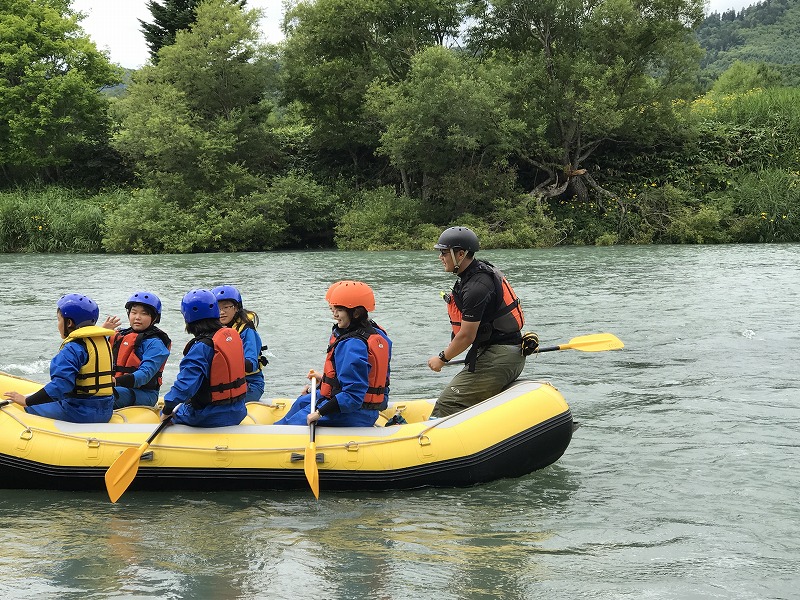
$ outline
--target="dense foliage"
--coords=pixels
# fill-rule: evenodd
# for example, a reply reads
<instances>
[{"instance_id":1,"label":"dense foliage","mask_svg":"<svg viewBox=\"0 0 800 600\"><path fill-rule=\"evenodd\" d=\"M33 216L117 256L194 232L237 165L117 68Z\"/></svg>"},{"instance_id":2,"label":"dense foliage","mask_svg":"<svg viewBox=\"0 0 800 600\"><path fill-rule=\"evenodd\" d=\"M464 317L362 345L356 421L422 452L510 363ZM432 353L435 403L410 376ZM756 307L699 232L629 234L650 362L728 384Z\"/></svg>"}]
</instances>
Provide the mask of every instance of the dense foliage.
<instances>
[{"instance_id":1,"label":"dense foliage","mask_svg":"<svg viewBox=\"0 0 800 600\"><path fill-rule=\"evenodd\" d=\"M567 244L773 242L800 241L800 90L793 83L795 29L784 31L800 13L800 0L772 0L741 11L703 17L701 0L304 0L287 4L284 43L274 47L260 42L259 13L231 0L163 0L155 22L171 28L151 62L106 94L120 74L82 33L68 0L0 0L0 187L0 251L199 252L331 246L347 249L429 248L442 228L457 222L475 228L484 247L529 247ZM192 19L177 19L189 7Z\"/></svg>"},{"instance_id":2,"label":"dense foliage","mask_svg":"<svg viewBox=\"0 0 800 600\"><path fill-rule=\"evenodd\" d=\"M0 0L0 185L37 179L46 181L73 176L76 168L86 171L104 162L109 132L108 99L97 91L119 81L119 72L81 31L76 14L69 9L69 2L65 0Z\"/></svg>"}]
</instances>

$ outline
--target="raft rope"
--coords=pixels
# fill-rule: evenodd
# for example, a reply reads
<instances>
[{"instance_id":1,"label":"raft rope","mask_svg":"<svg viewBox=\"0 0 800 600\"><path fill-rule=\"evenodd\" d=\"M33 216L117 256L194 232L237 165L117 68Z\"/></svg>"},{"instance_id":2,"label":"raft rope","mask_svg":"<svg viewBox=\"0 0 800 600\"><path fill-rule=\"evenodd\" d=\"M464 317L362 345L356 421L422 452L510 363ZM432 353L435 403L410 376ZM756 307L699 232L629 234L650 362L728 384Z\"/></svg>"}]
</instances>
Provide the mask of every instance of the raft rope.
<instances>
[{"instance_id":1,"label":"raft rope","mask_svg":"<svg viewBox=\"0 0 800 600\"><path fill-rule=\"evenodd\" d=\"M351 441L339 444L318 445L316 450L341 448L347 449L353 446L371 446L397 443L416 439L421 446L430 443L427 433L460 414L456 413L433 421L430 425L416 434L386 439L379 439L359 441ZM259 452L264 453L289 452L306 449L304 445L298 446L277 448L273 447L259 448L231 448L227 446L204 447L196 446L180 446L157 444L151 444L152 448L168 449L188 451L215 452L221 451L246 453ZM2 407L0 410L20 424L24 428L19 437L27 433L31 437L35 432L73 440L84 440L87 444L99 442L114 446L135 447L139 444L89 437L77 436L60 432L29 426Z\"/></svg>"},{"instance_id":2,"label":"raft rope","mask_svg":"<svg viewBox=\"0 0 800 600\"><path fill-rule=\"evenodd\" d=\"M112 446L135 447L139 444L92 437L78 436L61 432L30 426L3 408L1 410L19 424L23 429L19 436L27 435L29 440L36 433L70 440L83 441L87 443L103 443ZM216 452L221 451L240 453L250 453L254 452L267 453L280 453L304 450L306 446L250 448L231 448L227 446L183 446L160 444L152 444L150 448L169 449L187 451ZM341 448L347 449L353 446L371 446L383 444L389 444L417 439L422 446L428 434L427 433L456 415L450 415L439 420L416 434L388 439L353 441L337 444L318 445L317 450Z\"/></svg>"}]
</instances>

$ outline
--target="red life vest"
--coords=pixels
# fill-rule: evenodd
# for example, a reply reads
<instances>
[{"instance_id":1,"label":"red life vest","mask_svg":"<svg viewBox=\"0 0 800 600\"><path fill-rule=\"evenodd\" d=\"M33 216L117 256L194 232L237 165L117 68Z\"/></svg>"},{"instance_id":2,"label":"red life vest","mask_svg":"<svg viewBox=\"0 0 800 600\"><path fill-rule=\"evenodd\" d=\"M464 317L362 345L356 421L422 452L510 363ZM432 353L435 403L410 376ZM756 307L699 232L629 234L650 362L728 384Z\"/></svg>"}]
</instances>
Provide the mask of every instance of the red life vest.
<instances>
[{"instance_id":1,"label":"red life vest","mask_svg":"<svg viewBox=\"0 0 800 600\"><path fill-rule=\"evenodd\" d=\"M141 361L135 352L146 338L159 337L167 348L171 351L171 341L167 334L156 327L151 327L141 332L136 332L131 328L127 328L116 333L111 339L111 343L114 362L115 378L128 373L133 373L139 368ZM166 361L160 367L158 371L151 380L140 387L149 390L157 390L161 387L163 371Z\"/></svg>"},{"instance_id":2,"label":"red life vest","mask_svg":"<svg viewBox=\"0 0 800 600\"><path fill-rule=\"evenodd\" d=\"M487 262L476 260L478 268L482 271L489 271L494 279L495 291L498 301L494 310L485 312L481 324L487 323L490 329L485 332L481 332L475 342L479 343L492 342L501 338L507 338L521 331L524 325L524 316L519 299L502 272ZM459 332L462 322L461 299L457 293L445 295L453 336Z\"/></svg>"},{"instance_id":3,"label":"red life vest","mask_svg":"<svg viewBox=\"0 0 800 600\"><path fill-rule=\"evenodd\" d=\"M222 327L211 336L204 336L196 338L188 343L184 352L184 356L194 343L201 342L213 347L214 353L211 365L209 381L201 387L192 399L193 403L197 402L201 406L206 405L210 402L230 402L238 400L246 394L247 388L245 377L245 370L243 345L238 332L230 327Z\"/></svg>"},{"instance_id":4,"label":"red life vest","mask_svg":"<svg viewBox=\"0 0 800 600\"><path fill-rule=\"evenodd\" d=\"M367 390L361 408L365 410L384 410L388 405L387 393L389 381L390 343L376 330L385 331L372 321L370 326L350 331L338 337L332 334L329 343L324 369L323 379L320 386L320 395L331 398L342 389L341 385L336 375L334 359L335 346L346 339L357 338L364 342L367 346L368 360L370 367Z\"/></svg>"}]
</instances>

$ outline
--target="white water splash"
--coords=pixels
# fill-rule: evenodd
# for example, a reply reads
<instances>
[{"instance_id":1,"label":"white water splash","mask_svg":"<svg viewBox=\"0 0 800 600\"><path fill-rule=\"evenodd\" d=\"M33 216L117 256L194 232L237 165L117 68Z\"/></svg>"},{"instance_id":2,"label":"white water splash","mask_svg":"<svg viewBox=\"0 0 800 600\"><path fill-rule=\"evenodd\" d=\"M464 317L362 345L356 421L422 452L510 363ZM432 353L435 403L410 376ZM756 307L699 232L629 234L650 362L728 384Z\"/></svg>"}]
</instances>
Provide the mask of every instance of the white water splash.
<instances>
[{"instance_id":1,"label":"white water splash","mask_svg":"<svg viewBox=\"0 0 800 600\"><path fill-rule=\"evenodd\" d=\"M0 371L4 371L13 375L23 375L27 376L39 374L47 374L49 371L50 360L38 360L28 364L17 364L15 363L0 365Z\"/></svg>"},{"instance_id":2,"label":"white water splash","mask_svg":"<svg viewBox=\"0 0 800 600\"><path fill-rule=\"evenodd\" d=\"M742 337L746 338L747 339L753 339L756 335L754 331L750 329L746 329L742 331L741 332Z\"/></svg>"}]
</instances>

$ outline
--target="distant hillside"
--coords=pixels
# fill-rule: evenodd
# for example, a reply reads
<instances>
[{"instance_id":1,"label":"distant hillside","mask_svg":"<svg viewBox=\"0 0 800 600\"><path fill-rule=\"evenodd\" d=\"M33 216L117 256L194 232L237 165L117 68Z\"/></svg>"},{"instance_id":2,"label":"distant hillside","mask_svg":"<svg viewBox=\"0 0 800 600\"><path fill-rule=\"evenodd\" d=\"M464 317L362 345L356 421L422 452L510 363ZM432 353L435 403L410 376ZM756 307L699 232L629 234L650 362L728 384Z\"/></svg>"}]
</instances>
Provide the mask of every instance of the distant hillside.
<instances>
[{"instance_id":1,"label":"distant hillside","mask_svg":"<svg viewBox=\"0 0 800 600\"><path fill-rule=\"evenodd\" d=\"M703 82L707 87L736 60L751 62L764 62L781 72L784 85L800 86L800 0L764 0L737 12L732 9L721 14L716 12L709 14L697 30L698 41L707 53L701 64Z\"/></svg>"},{"instance_id":2,"label":"distant hillside","mask_svg":"<svg viewBox=\"0 0 800 600\"><path fill-rule=\"evenodd\" d=\"M116 85L104 88L101 91L107 95L113 97L117 97L123 95L127 90L128 85L130 84L132 75L135 71L132 69L125 68L122 77L122 82Z\"/></svg>"}]
</instances>

